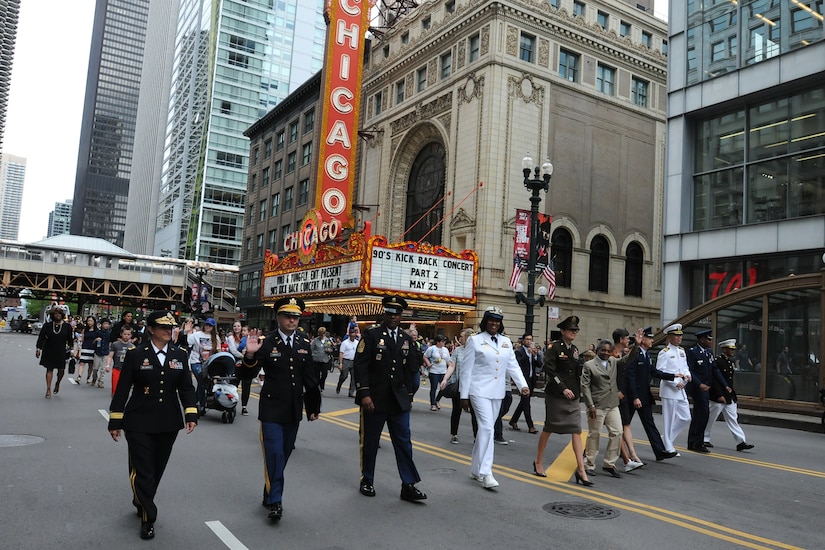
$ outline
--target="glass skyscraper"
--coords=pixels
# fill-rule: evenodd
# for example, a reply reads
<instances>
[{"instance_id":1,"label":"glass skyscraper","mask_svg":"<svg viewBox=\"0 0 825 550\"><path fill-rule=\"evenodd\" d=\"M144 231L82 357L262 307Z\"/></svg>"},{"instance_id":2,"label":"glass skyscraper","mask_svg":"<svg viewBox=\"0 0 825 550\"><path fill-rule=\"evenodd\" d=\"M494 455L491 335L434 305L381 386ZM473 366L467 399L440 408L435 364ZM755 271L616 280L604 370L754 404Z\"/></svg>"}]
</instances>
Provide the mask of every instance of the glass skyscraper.
<instances>
[{"instance_id":1,"label":"glass skyscraper","mask_svg":"<svg viewBox=\"0 0 825 550\"><path fill-rule=\"evenodd\" d=\"M80 139L71 224L71 234L101 238L123 247L130 174L132 170L135 129L147 23L150 0L97 0L90 53L85 100Z\"/></svg>"},{"instance_id":2,"label":"glass skyscraper","mask_svg":"<svg viewBox=\"0 0 825 550\"><path fill-rule=\"evenodd\" d=\"M5 119L12 66L19 14L20 0L0 0L0 152L2 152Z\"/></svg>"},{"instance_id":3,"label":"glass skyscraper","mask_svg":"<svg viewBox=\"0 0 825 550\"><path fill-rule=\"evenodd\" d=\"M157 211L154 254L222 263L237 264L240 258L248 170L249 142L242 132L322 67L326 32L323 16L324 0L307 1L291 0L183 0L180 5L164 155Z\"/></svg>"},{"instance_id":4,"label":"glass skyscraper","mask_svg":"<svg viewBox=\"0 0 825 550\"><path fill-rule=\"evenodd\" d=\"M0 153L0 239L17 240L19 231L20 214L26 167L26 158Z\"/></svg>"}]
</instances>

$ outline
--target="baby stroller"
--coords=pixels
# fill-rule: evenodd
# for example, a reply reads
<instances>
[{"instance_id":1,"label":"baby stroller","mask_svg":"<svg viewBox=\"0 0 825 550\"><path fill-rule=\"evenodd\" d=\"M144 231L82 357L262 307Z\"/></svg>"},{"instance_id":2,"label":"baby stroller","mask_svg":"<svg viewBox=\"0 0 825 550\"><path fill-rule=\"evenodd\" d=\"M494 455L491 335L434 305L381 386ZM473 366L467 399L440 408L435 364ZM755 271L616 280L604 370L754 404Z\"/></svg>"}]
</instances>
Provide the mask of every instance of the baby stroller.
<instances>
[{"instance_id":1,"label":"baby stroller","mask_svg":"<svg viewBox=\"0 0 825 550\"><path fill-rule=\"evenodd\" d=\"M236 359L229 352L220 352L209 357L203 367L204 382L207 388L206 399L206 408L223 412L221 418L223 423L233 423L236 414L235 410L239 400L238 388L232 382L230 375L236 365Z\"/></svg>"}]
</instances>

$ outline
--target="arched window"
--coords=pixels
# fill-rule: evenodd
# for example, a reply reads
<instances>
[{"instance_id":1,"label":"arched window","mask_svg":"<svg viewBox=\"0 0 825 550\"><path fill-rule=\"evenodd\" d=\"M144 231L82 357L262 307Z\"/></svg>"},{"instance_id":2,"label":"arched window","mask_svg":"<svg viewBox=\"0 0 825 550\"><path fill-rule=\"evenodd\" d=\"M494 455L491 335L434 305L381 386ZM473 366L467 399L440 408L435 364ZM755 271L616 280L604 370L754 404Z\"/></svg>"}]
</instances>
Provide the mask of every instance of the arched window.
<instances>
[{"instance_id":1,"label":"arched window","mask_svg":"<svg viewBox=\"0 0 825 550\"><path fill-rule=\"evenodd\" d=\"M440 143L432 142L423 147L413 163L408 184L405 220L405 230L410 229L402 239L412 241L425 240L432 244L441 244L442 234L442 227L439 223L443 215L443 204L438 202L444 197L445 179L445 149ZM433 231L427 235L434 226ZM440 204L433 208L436 203Z\"/></svg>"},{"instance_id":2,"label":"arched window","mask_svg":"<svg viewBox=\"0 0 825 550\"><path fill-rule=\"evenodd\" d=\"M610 251L609 244L605 237L601 236L597 236L591 241L590 256L589 279L589 290L597 292L608 292L609 270L609 257Z\"/></svg>"},{"instance_id":3,"label":"arched window","mask_svg":"<svg viewBox=\"0 0 825 550\"><path fill-rule=\"evenodd\" d=\"M644 253L640 244L634 241L629 244L626 249L625 272L625 295L641 297L642 293L643 269Z\"/></svg>"},{"instance_id":4,"label":"arched window","mask_svg":"<svg viewBox=\"0 0 825 550\"><path fill-rule=\"evenodd\" d=\"M572 238L570 232L563 228L558 228L553 232L551 240L551 257L554 263L556 283L557 287L571 288L572 247Z\"/></svg>"}]
</instances>

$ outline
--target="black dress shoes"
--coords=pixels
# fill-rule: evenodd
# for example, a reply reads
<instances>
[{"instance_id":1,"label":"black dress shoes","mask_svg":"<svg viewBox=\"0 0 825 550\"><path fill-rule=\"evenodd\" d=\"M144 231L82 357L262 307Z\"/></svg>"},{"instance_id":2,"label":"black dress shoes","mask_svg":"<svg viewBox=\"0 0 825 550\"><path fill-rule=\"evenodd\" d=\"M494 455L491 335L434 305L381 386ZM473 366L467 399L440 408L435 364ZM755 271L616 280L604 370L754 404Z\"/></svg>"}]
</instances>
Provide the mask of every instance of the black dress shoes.
<instances>
[{"instance_id":1,"label":"black dress shoes","mask_svg":"<svg viewBox=\"0 0 825 550\"><path fill-rule=\"evenodd\" d=\"M602 470L610 475L615 478L619 478L623 477L621 475L615 467L603 467Z\"/></svg>"},{"instance_id":2,"label":"black dress shoes","mask_svg":"<svg viewBox=\"0 0 825 550\"><path fill-rule=\"evenodd\" d=\"M281 503L276 503L269 506L268 519L276 521L281 519L283 514L283 508Z\"/></svg>"},{"instance_id":3,"label":"black dress shoes","mask_svg":"<svg viewBox=\"0 0 825 550\"><path fill-rule=\"evenodd\" d=\"M666 451L656 456L656 460L659 461L672 458L678 456L678 452L674 451L668 452Z\"/></svg>"},{"instance_id":4,"label":"black dress shoes","mask_svg":"<svg viewBox=\"0 0 825 550\"><path fill-rule=\"evenodd\" d=\"M402 485L400 496L401 499L407 501L414 502L427 499L427 496L412 484L406 484L406 483Z\"/></svg>"},{"instance_id":5,"label":"black dress shoes","mask_svg":"<svg viewBox=\"0 0 825 550\"><path fill-rule=\"evenodd\" d=\"M694 444L695 445L690 445L688 446L688 450L689 450L700 453L705 454L711 453L710 452L704 445Z\"/></svg>"},{"instance_id":6,"label":"black dress shoes","mask_svg":"<svg viewBox=\"0 0 825 550\"><path fill-rule=\"evenodd\" d=\"M365 479L363 477L360 482L359 490L362 495L370 497L375 497L376 493L373 485Z\"/></svg>"},{"instance_id":7,"label":"black dress shoes","mask_svg":"<svg viewBox=\"0 0 825 550\"><path fill-rule=\"evenodd\" d=\"M736 449L737 451L741 451L750 449L754 448L754 444L749 444L745 442L744 442L737 444Z\"/></svg>"},{"instance_id":8,"label":"black dress shoes","mask_svg":"<svg viewBox=\"0 0 825 550\"><path fill-rule=\"evenodd\" d=\"M140 534L140 538L146 540L154 538L155 534L154 526L153 522L141 522Z\"/></svg>"},{"instance_id":9,"label":"black dress shoes","mask_svg":"<svg viewBox=\"0 0 825 550\"><path fill-rule=\"evenodd\" d=\"M702 445L707 448L713 448L714 446L709 442L704 442Z\"/></svg>"}]
</instances>

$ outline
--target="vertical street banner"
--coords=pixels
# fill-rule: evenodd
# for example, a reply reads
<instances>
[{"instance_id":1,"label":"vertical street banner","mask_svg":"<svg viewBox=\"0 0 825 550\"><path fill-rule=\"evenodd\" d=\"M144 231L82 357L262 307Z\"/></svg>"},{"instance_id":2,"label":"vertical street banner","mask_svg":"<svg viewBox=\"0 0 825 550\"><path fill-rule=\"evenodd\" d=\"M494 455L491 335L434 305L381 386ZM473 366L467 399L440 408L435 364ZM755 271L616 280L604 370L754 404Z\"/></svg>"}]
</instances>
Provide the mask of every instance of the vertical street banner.
<instances>
[{"instance_id":1,"label":"vertical street banner","mask_svg":"<svg viewBox=\"0 0 825 550\"><path fill-rule=\"evenodd\" d=\"M531 212L527 210L517 209L515 220L514 250L513 259L514 265L509 284L512 288L516 288L520 275L528 270L530 246L531 220ZM538 213L539 228L536 243L536 272L542 273L548 281L554 283L555 279L552 273L552 264L550 256L550 240L552 216L542 213Z\"/></svg>"},{"instance_id":2,"label":"vertical street banner","mask_svg":"<svg viewBox=\"0 0 825 550\"><path fill-rule=\"evenodd\" d=\"M365 45L365 35L369 22L369 0L328 0L325 14L328 24L327 47L325 59L325 78L322 100L323 108L321 126L316 197L316 208L323 222L339 221L342 227L353 227L351 203L354 185L354 171L360 108L363 65Z\"/></svg>"}]
</instances>

